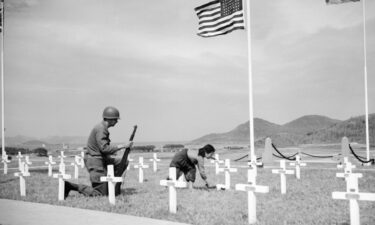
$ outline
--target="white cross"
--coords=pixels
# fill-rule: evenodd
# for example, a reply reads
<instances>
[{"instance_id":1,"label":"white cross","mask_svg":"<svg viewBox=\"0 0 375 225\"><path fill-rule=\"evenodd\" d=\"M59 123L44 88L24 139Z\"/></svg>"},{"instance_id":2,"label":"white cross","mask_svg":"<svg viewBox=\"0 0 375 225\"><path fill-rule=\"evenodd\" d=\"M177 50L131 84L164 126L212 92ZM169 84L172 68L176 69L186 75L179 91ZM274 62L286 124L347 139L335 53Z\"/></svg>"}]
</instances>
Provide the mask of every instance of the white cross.
<instances>
[{"instance_id":1,"label":"white cross","mask_svg":"<svg viewBox=\"0 0 375 225\"><path fill-rule=\"evenodd\" d=\"M114 174L114 166L112 165L108 165L107 168L107 176L103 177L100 177L100 181L104 182L108 182L108 192L109 200L110 204L115 205L115 184L123 181L122 177L115 177Z\"/></svg>"},{"instance_id":2,"label":"white cross","mask_svg":"<svg viewBox=\"0 0 375 225\"><path fill-rule=\"evenodd\" d=\"M302 163L300 159L300 155L297 155L296 158L295 162L290 163L291 166L295 166L295 170L296 178L299 179L300 179L300 167L302 166L306 166L306 163Z\"/></svg>"},{"instance_id":3,"label":"white cross","mask_svg":"<svg viewBox=\"0 0 375 225\"><path fill-rule=\"evenodd\" d=\"M157 158L157 153L153 153L153 158L149 160L153 162L153 171L156 172L157 170L157 162L158 162L161 160Z\"/></svg>"},{"instance_id":4,"label":"white cross","mask_svg":"<svg viewBox=\"0 0 375 225\"><path fill-rule=\"evenodd\" d=\"M23 155L22 156L21 152L18 152L18 154L16 158L18 158L19 171L20 171L24 170L21 168L22 166L21 167Z\"/></svg>"},{"instance_id":5,"label":"white cross","mask_svg":"<svg viewBox=\"0 0 375 225\"><path fill-rule=\"evenodd\" d=\"M343 165L345 165L344 169L344 173L336 173L336 177L345 178L345 179L349 176L353 174L359 178L362 178L362 174L360 173L352 173L352 169L355 168L355 165L352 165L350 161L349 163L348 161Z\"/></svg>"},{"instance_id":6,"label":"white cross","mask_svg":"<svg viewBox=\"0 0 375 225\"><path fill-rule=\"evenodd\" d=\"M58 158L60 158L59 170L61 174L62 173L65 174L65 167L64 158L66 158L65 154L64 156L64 151L61 151L60 157L59 155Z\"/></svg>"},{"instance_id":7,"label":"white cross","mask_svg":"<svg viewBox=\"0 0 375 225\"><path fill-rule=\"evenodd\" d=\"M225 168L219 168L219 172L225 172L225 184L218 184L217 187L218 190L229 190L231 185L230 182L230 173L233 172L237 172L237 168L231 168L230 165L230 161L231 160L227 159L225 161Z\"/></svg>"},{"instance_id":8,"label":"white cross","mask_svg":"<svg viewBox=\"0 0 375 225\"><path fill-rule=\"evenodd\" d=\"M139 170L139 183L143 183L144 180L143 171L144 168L149 168L149 166L148 165L144 165L143 162L143 157L139 157L139 163L136 165L134 165L134 168L138 168Z\"/></svg>"},{"instance_id":9,"label":"white cross","mask_svg":"<svg viewBox=\"0 0 375 225\"><path fill-rule=\"evenodd\" d=\"M79 167L77 167L81 165L80 156L76 156L75 155L74 160L71 164L73 167L74 165L74 178L77 179L78 179L79 173Z\"/></svg>"},{"instance_id":10,"label":"white cross","mask_svg":"<svg viewBox=\"0 0 375 225\"><path fill-rule=\"evenodd\" d=\"M61 173L55 174L53 174L53 178L58 178L59 180L59 184L58 199L59 201L63 201L64 199L65 184L65 180L70 179L71 179L71 175L60 172Z\"/></svg>"},{"instance_id":11,"label":"white cross","mask_svg":"<svg viewBox=\"0 0 375 225\"><path fill-rule=\"evenodd\" d=\"M339 166L338 164L337 167L338 168L340 169L346 167L347 163L351 163L350 162L348 159L348 157L344 157L343 159L343 163L340 162ZM354 164L352 167L353 168L355 168Z\"/></svg>"},{"instance_id":12,"label":"white cross","mask_svg":"<svg viewBox=\"0 0 375 225\"><path fill-rule=\"evenodd\" d=\"M248 184L236 184L235 189L241 191L247 191L248 193L248 224L252 224L256 223L256 198L255 193L268 193L269 191L269 187L267 186L262 186L256 185L256 169L253 168L248 170Z\"/></svg>"},{"instance_id":13,"label":"white cross","mask_svg":"<svg viewBox=\"0 0 375 225\"><path fill-rule=\"evenodd\" d=\"M84 151L84 147L80 147L77 149L81 151L80 154L79 158L80 156L80 165L83 170L84 166L84 156L85 152Z\"/></svg>"},{"instance_id":14,"label":"white cross","mask_svg":"<svg viewBox=\"0 0 375 225\"><path fill-rule=\"evenodd\" d=\"M49 157L49 159L46 163L45 161L45 164L48 165L48 176L52 176L52 172L53 166L51 166L57 163L53 161L53 158L51 154Z\"/></svg>"},{"instance_id":15,"label":"white cross","mask_svg":"<svg viewBox=\"0 0 375 225\"><path fill-rule=\"evenodd\" d=\"M255 175L256 177L257 175L257 166L263 165L263 163L261 162L257 162L255 154L254 156L252 156L250 161L248 162L248 166L252 169L254 169Z\"/></svg>"},{"instance_id":16,"label":"white cross","mask_svg":"<svg viewBox=\"0 0 375 225\"><path fill-rule=\"evenodd\" d=\"M8 163L10 163L10 159L9 161L8 158L7 154L4 154L2 158L2 162L4 165L4 174L7 174L8 168Z\"/></svg>"},{"instance_id":17,"label":"white cross","mask_svg":"<svg viewBox=\"0 0 375 225\"><path fill-rule=\"evenodd\" d=\"M185 188L187 187L187 183L185 182L177 181L176 178L176 168L174 167L170 167L169 170L169 179L171 180L160 180L160 185L169 187L169 209L170 213L176 213L177 211L177 199L176 188Z\"/></svg>"},{"instance_id":18,"label":"white cross","mask_svg":"<svg viewBox=\"0 0 375 225\"><path fill-rule=\"evenodd\" d=\"M129 160L128 164L129 163L127 167L128 172L131 168L130 163L134 161L134 159L128 158L128 162Z\"/></svg>"},{"instance_id":19,"label":"white cross","mask_svg":"<svg viewBox=\"0 0 375 225\"><path fill-rule=\"evenodd\" d=\"M27 173L29 172L29 165L33 164L32 163L29 159L29 158L28 154L26 157L25 155L25 161L24 166L26 174Z\"/></svg>"},{"instance_id":20,"label":"white cross","mask_svg":"<svg viewBox=\"0 0 375 225\"><path fill-rule=\"evenodd\" d=\"M285 160L280 160L280 169L272 169L272 173L276 174L280 174L281 186L281 194L285 194L286 192L286 174L294 174L294 171L292 170L288 170L286 169Z\"/></svg>"},{"instance_id":21,"label":"white cross","mask_svg":"<svg viewBox=\"0 0 375 225\"><path fill-rule=\"evenodd\" d=\"M21 164L20 168L21 168L20 172L14 173L15 176L20 178L20 192L21 196L26 196L26 189L25 178L23 177L30 176L30 173L25 171L24 168L24 162L21 162Z\"/></svg>"},{"instance_id":22,"label":"white cross","mask_svg":"<svg viewBox=\"0 0 375 225\"><path fill-rule=\"evenodd\" d=\"M349 200L350 202L350 217L351 225L359 225L360 223L360 219L359 206L358 201L375 201L375 194L373 193L359 193L358 186L358 176L352 176L355 174L351 174L346 178L347 188L346 192L332 192L332 198L335 199L340 199Z\"/></svg>"},{"instance_id":23,"label":"white cross","mask_svg":"<svg viewBox=\"0 0 375 225\"><path fill-rule=\"evenodd\" d=\"M211 163L215 163L215 171L216 175L219 174L219 168L220 164L224 163L224 162L223 160L219 160L219 155L217 154L215 154L215 160L211 160Z\"/></svg>"}]
</instances>

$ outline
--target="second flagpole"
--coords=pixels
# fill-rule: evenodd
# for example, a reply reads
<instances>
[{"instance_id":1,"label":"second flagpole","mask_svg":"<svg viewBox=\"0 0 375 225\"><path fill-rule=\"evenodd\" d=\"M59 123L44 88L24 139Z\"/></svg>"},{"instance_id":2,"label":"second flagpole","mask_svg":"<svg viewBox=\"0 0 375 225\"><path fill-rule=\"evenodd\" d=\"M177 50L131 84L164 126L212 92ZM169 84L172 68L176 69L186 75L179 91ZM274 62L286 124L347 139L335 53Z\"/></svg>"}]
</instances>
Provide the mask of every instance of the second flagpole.
<instances>
[{"instance_id":1,"label":"second flagpole","mask_svg":"<svg viewBox=\"0 0 375 225\"><path fill-rule=\"evenodd\" d=\"M247 36L248 58L248 72L249 100L249 127L250 143L249 160L254 161L256 161L255 151L254 136L255 138L254 131L254 123L253 102L253 90L252 69L252 56L251 49L252 51L251 44L251 36L250 9L250 1L252 0L243 0L243 4L246 4L246 24Z\"/></svg>"}]
</instances>

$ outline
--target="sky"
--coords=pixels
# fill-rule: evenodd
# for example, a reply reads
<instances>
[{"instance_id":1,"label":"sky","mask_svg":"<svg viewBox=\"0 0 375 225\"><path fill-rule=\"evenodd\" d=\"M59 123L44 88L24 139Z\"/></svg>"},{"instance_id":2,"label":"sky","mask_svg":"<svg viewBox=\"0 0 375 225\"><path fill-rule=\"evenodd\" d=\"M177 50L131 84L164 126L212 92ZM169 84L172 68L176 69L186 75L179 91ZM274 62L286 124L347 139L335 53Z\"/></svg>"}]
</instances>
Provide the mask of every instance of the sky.
<instances>
[{"instance_id":1,"label":"sky","mask_svg":"<svg viewBox=\"0 0 375 225\"><path fill-rule=\"evenodd\" d=\"M22 135L40 138L51 136L87 136L95 124L100 122L103 109L107 106L115 106L120 110L121 118L116 127L110 129L112 141L126 141L130 135L133 125L138 124L136 139L140 141L188 141L210 133L226 132L249 120L249 81L248 64L251 61L252 68L254 116L281 125L305 115L322 115L341 120L365 114L364 65L364 46L362 2L326 5L324 0L251 0L250 22L251 34L251 57L248 56L246 30L239 30L227 35L210 38L203 38L196 35L198 23L194 8L207 2L202 0L63 0L14 0L5 2L4 72L6 137ZM369 113L375 113L375 1L366 1L366 34Z\"/></svg>"}]
</instances>

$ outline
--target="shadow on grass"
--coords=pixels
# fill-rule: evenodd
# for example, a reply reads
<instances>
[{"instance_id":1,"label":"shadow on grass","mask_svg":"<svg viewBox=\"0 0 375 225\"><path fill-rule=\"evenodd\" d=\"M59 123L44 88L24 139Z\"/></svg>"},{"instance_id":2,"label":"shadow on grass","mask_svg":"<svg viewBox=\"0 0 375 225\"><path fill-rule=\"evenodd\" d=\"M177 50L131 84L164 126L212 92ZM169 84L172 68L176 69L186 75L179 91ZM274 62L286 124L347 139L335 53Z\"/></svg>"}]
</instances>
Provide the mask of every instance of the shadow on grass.
<instances>
[{"instance_id":1,"label":"shadow on grass","mask_svg":"<svg viewBox=\"0 0 375 225\"><path fill-rule=\"evenodd\" d=\"M0 181L0 184L3 184L11 182L16 180L20 178L15 177L17 178L11 178L6 180Z\"/></svg>"},{"instance_id":2,"label":"shadow on grass","mask_svg":"<svg viewBox=\"0 0 375 225\"><path fill-rule=\"evenodd\" d=\"M48 168L31 168L30 167L29 172L38 173L44 173L48 174ZM53 169L52 172L55 173L53 172L58 172L58 169Z\"/></svg>"}]
</instances>

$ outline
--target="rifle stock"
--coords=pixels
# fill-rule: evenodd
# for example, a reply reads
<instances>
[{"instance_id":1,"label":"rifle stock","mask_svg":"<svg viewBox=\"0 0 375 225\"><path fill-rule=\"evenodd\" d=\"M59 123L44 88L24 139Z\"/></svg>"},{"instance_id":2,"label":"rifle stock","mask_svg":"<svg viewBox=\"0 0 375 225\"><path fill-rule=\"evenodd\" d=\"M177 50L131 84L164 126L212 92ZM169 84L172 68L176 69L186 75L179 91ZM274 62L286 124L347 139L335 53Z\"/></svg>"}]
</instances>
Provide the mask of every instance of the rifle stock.
<instances>
[{"instance_id":1,"label":"rifle stock","mask_svg":"<svg viewBox=\"0 0 375 225\"><path fill-rule=\"evenodd\" d=\"M127 147L124 152L123 156L121 160L119 168L116 171L115 176L122 176L122 173L126 170L127 166L127 162L128 156L130 152L131 148L129 147ZM136 124L133 128L133 131L130 137L129 142L133 141L137 128L137 126Z\"/></svg>"}]
</instances>

